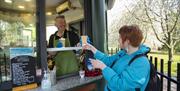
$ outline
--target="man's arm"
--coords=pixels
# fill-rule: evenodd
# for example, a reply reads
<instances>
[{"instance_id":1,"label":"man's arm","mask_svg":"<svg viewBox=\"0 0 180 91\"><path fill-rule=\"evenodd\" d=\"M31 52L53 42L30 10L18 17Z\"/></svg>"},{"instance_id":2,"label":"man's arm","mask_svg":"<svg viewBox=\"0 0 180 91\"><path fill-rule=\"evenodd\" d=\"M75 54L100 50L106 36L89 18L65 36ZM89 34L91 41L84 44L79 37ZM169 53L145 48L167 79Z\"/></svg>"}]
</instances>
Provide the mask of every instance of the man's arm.
<instances>
[{"instance_id":1,"label":"man's arm","mask_svg":"<svg viewBox=\"0 0 180 91\"><path fill-rule=\"evenodd\" d=\"M53 41L54 37L54 34L52 34L49 39L48 48L53 48L54 47L53 43L54 39Z\"/></svg>"}]
</instances>

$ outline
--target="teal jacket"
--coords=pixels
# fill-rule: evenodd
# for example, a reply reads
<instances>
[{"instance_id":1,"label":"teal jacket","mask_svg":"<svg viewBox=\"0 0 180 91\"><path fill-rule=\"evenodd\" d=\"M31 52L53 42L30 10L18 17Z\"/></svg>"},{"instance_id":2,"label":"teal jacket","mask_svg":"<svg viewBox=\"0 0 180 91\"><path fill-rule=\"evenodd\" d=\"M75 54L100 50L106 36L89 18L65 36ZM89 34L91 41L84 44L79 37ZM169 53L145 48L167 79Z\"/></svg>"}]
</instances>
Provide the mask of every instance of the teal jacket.
<instances>
[{"instance_id":1,"label":"teal jacket","mask_svg":"<svg viewBox=\"0 0 180 91\"><path fill-rule=\"evenodd\" d=\"M108 87L111 91L135 91L135 88L140 88L140 91L144 91L149 80L150 74L150 65L148 61L148 58L144 56L138 58L134 60L131 64L132 65L128 65L129 61L135 56L139 54L144 54L150 51L151 50L147 47L143 45L142 44L139 48L139 50L129 55L123 50L119 51L117 54L110 56L107 55L99 51L96 52L94 56L95 56L95 58L100 60L108 66L102 70L102 73L104 77L107 82L107 84L105 88L105 91L108 91ZM111 67L113 68L109 67L113 64L114 61L116 63Z\"/></svg>"}]
</instances>

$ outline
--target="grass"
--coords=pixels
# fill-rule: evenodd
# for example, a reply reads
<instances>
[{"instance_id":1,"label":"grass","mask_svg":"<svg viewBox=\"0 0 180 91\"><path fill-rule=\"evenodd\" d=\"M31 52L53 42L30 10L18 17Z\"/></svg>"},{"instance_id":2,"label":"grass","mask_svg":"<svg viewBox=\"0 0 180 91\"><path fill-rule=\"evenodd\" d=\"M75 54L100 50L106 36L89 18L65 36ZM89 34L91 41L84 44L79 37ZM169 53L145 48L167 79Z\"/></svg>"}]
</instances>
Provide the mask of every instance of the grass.
<instances>
[{"instance_id":1,"label":"grass","mask_svg":"<svg viewBox=\"0 0 180 91\"><path fill-rule=\"evenodd\" d=\"M152 56L153 57L153 61L154 63L154 58L157 57L158 59L158 63L157 68L158 66L158 70L160 70L160 59L164 59L164 72L166 75L168 68L168 55L164 53L149 53L148 56ZM177 63L180 63L180 55L175 54L174 56L173 54L173 61L171 67L171 72L172 76L177 76Z\"/></svg>"}]
</instances>

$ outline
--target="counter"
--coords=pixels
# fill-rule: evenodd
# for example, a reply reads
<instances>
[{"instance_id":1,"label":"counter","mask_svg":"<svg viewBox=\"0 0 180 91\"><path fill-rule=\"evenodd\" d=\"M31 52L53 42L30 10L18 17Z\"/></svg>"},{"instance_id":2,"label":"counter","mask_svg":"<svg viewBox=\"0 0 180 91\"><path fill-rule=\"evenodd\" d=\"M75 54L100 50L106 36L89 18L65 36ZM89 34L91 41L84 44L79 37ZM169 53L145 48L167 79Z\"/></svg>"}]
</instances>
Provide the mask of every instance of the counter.
<instances>
[{"instance_id":1,"label":"counter","mask_svg":"<svg viewBox=\"0 0 180 91\"><path fill-rule=\"evenodd\" d=\"M80 89L78 88L88 87L88 85L95 84L96 87L94 88L98 88L98 89L97 91L100 91L99 88L102 89L100 88L104 88L104 86L100 86L103 84L102 79L103 78L102 75L94 77L86 77L83 79L81 79L79 75L73 75L75 76L70 76L59 79L57 81L55 85L51 87L51 89L44 90L40 88L42 87L35 88L37 89L29 90L30 91L58 91L71 90L75 91L73 90L80 91L76 89L76 88ZM73 50L80 50L83 48L81 47L63 47L61 48L47 48L47 51L50 52L64 51Z\"/></svg>"},{"instance_id":2,"label":"counter","mask_svg":"<svg viewBox=\"0 0 180 91\"><path fill-rule=\"evenodd\" d=\"M61 79L57 81L56 85L52 86L51 89L47 90L42 90L39 86L37 89L29 90L30 91L58 91L71 90L71 89L83 86L97 81L102 80L102 75L94 77L86 77L83 79L81 79L79 75L77 75L75 76L69 77Z\"/></svg>"}]
</instances>

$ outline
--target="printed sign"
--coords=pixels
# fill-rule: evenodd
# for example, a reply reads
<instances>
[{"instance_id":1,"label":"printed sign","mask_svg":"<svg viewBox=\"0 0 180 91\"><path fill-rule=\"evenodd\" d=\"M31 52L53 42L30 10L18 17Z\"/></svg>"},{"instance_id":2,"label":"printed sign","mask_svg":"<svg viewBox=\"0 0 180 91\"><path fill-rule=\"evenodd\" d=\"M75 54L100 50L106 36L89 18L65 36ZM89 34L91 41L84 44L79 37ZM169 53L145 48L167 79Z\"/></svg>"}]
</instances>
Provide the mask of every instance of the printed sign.
<instances>
[{"instance_id":1,"label":"printed sign","mask_svg":"<svg viewBox=\"0 0 180 91\"><path fill-rule=\"evenodd\" d=\"M10 51L11 65L12 79L12 83L13 87L23 86L26 85L31 84L36 82L36 78L35 59L33 56L33 49L31 48L10 48Z\"/></svg>"}]
</instances>

